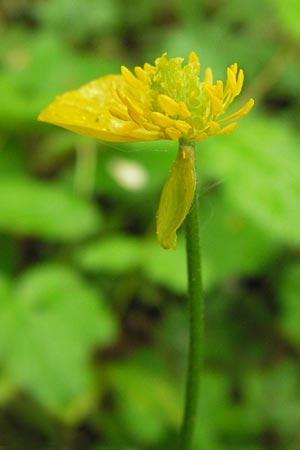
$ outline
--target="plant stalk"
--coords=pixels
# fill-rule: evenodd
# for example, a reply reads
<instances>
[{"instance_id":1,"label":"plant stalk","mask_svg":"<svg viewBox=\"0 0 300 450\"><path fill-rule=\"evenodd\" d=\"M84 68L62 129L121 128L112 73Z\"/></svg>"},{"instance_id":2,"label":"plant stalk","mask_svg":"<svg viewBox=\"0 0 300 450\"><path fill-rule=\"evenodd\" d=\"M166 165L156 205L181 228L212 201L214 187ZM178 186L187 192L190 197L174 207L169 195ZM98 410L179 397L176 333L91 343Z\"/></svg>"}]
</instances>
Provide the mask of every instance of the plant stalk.
<instances>
[{"instance_id":1,"label":"plant stalk","mask_svg":"<svg viewBox=\"0 0 300 450\"><path fill-rule=\"evenodd\" d=\"M201 266L200 220L199 196L197 187L192 204L192 206L186 220L186 241L188 280L189 308L189 347L187 375L185 397L185 406L182 426L179 441L179 450L191 450L193 445L193 439L195 434L197 413L199 392L203 353L202 349L203 345L203 292Z\"/></svg>"}]
</instances>

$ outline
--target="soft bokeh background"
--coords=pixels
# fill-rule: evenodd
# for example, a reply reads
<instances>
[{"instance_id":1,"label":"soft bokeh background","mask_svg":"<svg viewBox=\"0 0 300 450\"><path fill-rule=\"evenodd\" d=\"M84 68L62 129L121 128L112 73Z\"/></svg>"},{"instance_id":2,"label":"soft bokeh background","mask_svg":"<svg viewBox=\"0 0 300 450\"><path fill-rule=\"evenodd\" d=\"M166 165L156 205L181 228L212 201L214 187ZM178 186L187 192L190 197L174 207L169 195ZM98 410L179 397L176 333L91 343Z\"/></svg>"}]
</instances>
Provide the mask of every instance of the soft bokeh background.
<instances>
[{"instance_id":1,"label":"soft bokeh background","mask_svg":"<svg viewBox=\"0 0 300 450\"><path fill-rule=\"evenodd\" d=\"M127 145L106 145L36 121L37 113L57 95L107 73L117 73L121 64L140 65L167 51L169 56L187 56L191 49L199 53L203 66L211 65L217 77L225 77L226 67L236 60L245 71L246 83L242 100L254 95L257 106L232 135L212 138L198 145L199 175L202 181L203 251L206 294L205 364L201 395L201 408L195 450L300 450L300 133L300 8L298 0L191 0L179 1L114 0L0 0L0 447L4 450L174 450L181 414L187 338L185 253L181 231L177 251L163 251L155 241L155 216L159 195L176 153L176 144L169 142Z\"/></svg>"}]
</instances>

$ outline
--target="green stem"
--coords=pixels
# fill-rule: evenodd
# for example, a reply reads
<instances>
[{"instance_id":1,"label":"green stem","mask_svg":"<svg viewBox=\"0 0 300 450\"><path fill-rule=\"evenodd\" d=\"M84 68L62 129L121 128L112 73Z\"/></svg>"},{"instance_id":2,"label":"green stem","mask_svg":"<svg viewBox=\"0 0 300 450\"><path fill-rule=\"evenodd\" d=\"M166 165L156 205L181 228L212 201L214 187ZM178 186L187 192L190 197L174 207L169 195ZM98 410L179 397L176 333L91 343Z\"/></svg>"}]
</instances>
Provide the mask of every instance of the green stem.
<instances>
[{"instance_id":1,"label":"green stem","mask_svg":"<svg viewBox=\"0 0 300 450\"><path fill-rule=\"evenodd\" d=\"M184 414L179 443L179 450L188 450L192 449L193 439L195 433L200 379L202 363L203 327L203 294L201 270L200 220L199 199L197 188L191 209L186 219L186 243L187 255L188 277L189 303L189 350Z\"/></svg>"}]
</instances>

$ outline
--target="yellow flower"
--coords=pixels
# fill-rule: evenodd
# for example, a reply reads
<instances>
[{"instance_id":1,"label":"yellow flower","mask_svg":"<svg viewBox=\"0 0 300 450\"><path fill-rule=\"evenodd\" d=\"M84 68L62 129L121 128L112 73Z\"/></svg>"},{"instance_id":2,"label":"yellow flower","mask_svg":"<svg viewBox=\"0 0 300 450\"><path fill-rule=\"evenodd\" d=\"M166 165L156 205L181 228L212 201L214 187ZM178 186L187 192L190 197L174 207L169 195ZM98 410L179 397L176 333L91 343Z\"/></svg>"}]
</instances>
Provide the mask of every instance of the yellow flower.
<instances>
[{"instance_id":1,"label":"yellow flower","mask_svg":"<svg viewBox=\"0 0 300 450\"><path fill-rule=\"evenodd\" d=\"M59 96L39 115L39 119L100 140L112 142L129 142L166 139L198 142L211 135L228 133L234 130L237 124L235 120L246 115L255 103L252 98L236 113L223 117L224 113L233 100L241 91L244 78L243 71L239 70L236 63L227 69L227 81L225 87L220 79L214 85L211 68L206 69L203 81L199 80L200 63L195 53L191 52L188 63L182 68L183 58L167 58L166 53L156 60L154 66L147 63L134 69L135 75L124 66L121 67L121 75L109 75L90 82L78 89Z\"/></svg>"},{"instance_id":2,"label":"yellow flower","mask_svg":"<svg viewBox=\"0 0 300 450\"><path fill-rule=\"evenodd\" d=\"M77 90L68 92L56 98L37 118L41 121L48 122L90 137L109 142L132 142L170 139L179 142L181 147L170 176L163 191L158 212L158 239L164 248L176 248L176 231L183 221L190 207L195 189L194 153L188 147L213 135L231 133L237 126L236 119L243 117L250 111L254 103L252 98L238 111L226 116L225 112L234 99L240 94L244 79L243 71L235 63L227 69L227 79L225 85L219 79L214 85L212 69L206 68L203 79L199 79L200 63L196 54L191 52L187 64L183 66L183 58L167 58L166 53L157 58L154 65L145 63L143 67L134 67L134 73L122 65L120 75L108 75L88 83Z\"/></svg>"}]
</instances>

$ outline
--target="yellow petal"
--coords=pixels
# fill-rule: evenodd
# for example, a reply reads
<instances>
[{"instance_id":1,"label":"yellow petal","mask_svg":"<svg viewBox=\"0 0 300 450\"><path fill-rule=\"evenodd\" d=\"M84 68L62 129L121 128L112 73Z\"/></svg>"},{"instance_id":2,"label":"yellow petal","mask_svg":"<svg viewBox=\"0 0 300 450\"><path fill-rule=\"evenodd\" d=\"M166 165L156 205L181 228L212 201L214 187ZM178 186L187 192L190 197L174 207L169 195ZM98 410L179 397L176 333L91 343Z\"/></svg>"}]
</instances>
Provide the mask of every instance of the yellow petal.
<instances>
[{"instance_id":1,"label":"yellow petal","mask_svg":"<svg viewBox=\"0 0 300 450\"><path fill-rule=\"evenodd\" d=\"M101 140L111 142L133 142L141 140L155 140L161 138L161 133L157 131L152 131L144 130L139 126L133 123L129 123L117 118L110 114L109 109L112 108L120 109L124 108L122 103L117 101L117 97L112 95L112 91L116 90L117 86L120 88L124 87L125 82L122 76L118 75L110 75L98 79L88 83L77 90L71 91L59 96L45 109L39 115L38 120L57 125L72 131Z\"/></svg>"},{"instance_id":2,"label":"yellow petal","mask_svg":"<svg viewBox=\"0 0 300 450\"><path fill-rule=\"evenodd\" d=\"M191 146L182 146L179 150L177 157L173 165L171 172L162 192L159 205L157 217L157 237L162 247L166 249L176 248L176 233L189 211L194 195L196 184L195 162L194 155L194 148Z\"/></svg>"}]
</instances>

